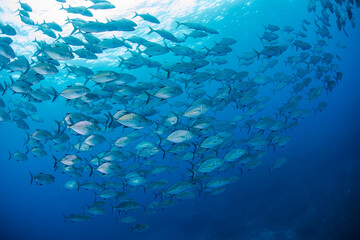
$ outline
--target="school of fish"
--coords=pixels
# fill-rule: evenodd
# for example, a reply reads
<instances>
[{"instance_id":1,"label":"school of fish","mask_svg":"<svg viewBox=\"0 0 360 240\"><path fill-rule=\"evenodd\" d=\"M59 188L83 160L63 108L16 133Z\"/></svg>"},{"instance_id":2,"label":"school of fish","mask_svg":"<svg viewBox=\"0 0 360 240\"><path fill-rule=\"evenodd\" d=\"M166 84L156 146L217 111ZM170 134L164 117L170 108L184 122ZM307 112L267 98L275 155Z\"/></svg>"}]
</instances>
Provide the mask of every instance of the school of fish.
<instances>
[{"instance_id":1,"label":"school of fish","mask_svg":"<svg viewBox=\"0 0 360 240\"><path fill-rule=\"evenodd\" d=\"M12 48L13 38L18 33L11 23L0 23L0 62L1 70L0 93L0 124L11 123L24 130L26 136L25 147L9 154L9 160L29 161L33 158L42 158L54 167L54 172L30 172L30 183L43 185L56 183L57 176L64 175L68 181L59 183L69 191L93 191L92 204L84 205L86 210L72 209L70 213L64 213L65 221L74 222L88 221L97 215L113 213L119 223L127 224L133 232L142 232L150 228L148 224L137 221L136 216L152 214L159 210L174 206L178 201L194 198L200 195L216 195L225 191L226 186L240 180L241 175L265 163L269 166L270 174L286 162L286 157L273 161L265 158L266 153L285 146L291 139L290 130L295 128L300 120L325 109L328 104L320 98L331 92L343 77L339 67L340 57L337 53L327 52L328 43L333 40L330 29L335 26L347 36L351 28L356 28L354 10L360 7L360 0L308 0L308 10L315 18L302 20L299 27L267 24L258 35L263 47L259 49L251 49L238 56L238 69L227 68L227 56L232 54L238 43L234 38L222 37L211 45L201 44L202 40L220 36L219 31L204 24L176 21L176 33L159 28L160 20L149 13L135 12L133 18L110 19L106 22L87 20L93 16L93 11L105 11L116 7L107 0L93 0L90 7L68 5L65 0L57 0L60 11L66 11L68 15L66 26L61 26L55 22L35 23L31 18L34 9L24 1L20 0L17 14L24 25L32 26L35 31L41 31L48 41L33 39L37 49L32 56L18 55ZM69 111L60 119L55 119L54 129L34 129L31 123L44 121L37 109L44 102L51 104L63 104ZM112 59L118 66L104 66L96 71L90 61L101 62L102 54L110 50L122 49L123 54L114 54ZM50 85L41 85L53 76L72 76L77 82L59 89ZM139 24L148 26L148 32L142 36L116 37L135 30ZM287 97L276 109L268 107L278 92ZM231 119L220 119L225 112L231 112L235 117ZM107 32L115 33L113 38L102 38L101 34ZM71 34L65 35L62 28L71 26ZM148 71L153 74L143 74L141 79L133 75ZM310 41L308 36L315 33L317 41ZM338 49L346 48L343 43L337 42ZM152 41L146 39L147 34L157 39ZM197 42L196 46L187 43L190 39ZM145 194L152 197L138 197Z\"/></svg>"}]
</instances>

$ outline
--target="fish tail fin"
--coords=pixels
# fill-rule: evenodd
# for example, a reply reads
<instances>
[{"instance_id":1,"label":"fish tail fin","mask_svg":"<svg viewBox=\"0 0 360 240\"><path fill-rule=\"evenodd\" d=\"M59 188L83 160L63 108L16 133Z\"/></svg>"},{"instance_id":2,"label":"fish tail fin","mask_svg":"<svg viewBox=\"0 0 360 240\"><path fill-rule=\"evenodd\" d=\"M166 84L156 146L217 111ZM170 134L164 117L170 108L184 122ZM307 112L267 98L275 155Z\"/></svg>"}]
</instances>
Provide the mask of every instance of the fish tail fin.
<instances>
[{"instance_id":1,"label":"fish tail fin","mask_svg":"<svg viewBox=\"0 0 360 240\"><path fill-rule=\"evenodd\" d=\"M149 26L150 31L147 33L150 34L155 31L154 30L153 28Z\"/></svg>"},{"instance_id":2,"label":"fish tail fin","mask_svg":"<svg viewBox=\"0 0 360 240\"><path fill-rule=\"evenodd\" d=\"M225 82L225 86L226 84L229 89L229 95L231 93L232 89L231 85L230 84Z\"/></svg>"},{"instance_id":3,"label":"fish tail fin","mask_svg":"<svg viewBox=\"0 0 360 240\"><path fill-rule=\"evenodd\" d=\"M26 139L23 140L25 140L23 145L24 147L27 143L28 144L29 141L31 136L28 132L25 132L26 136Z\"/></svg>"},{"instance_id":4,"label":"fish tail fin","mask_svg":"<svg viewBox=\"0 0 360 240\"><path fill-rule=\"evenodd\" d=\"M11 159L12 155L10 151L8 151L9 156L8 159L9 161Z\"/></svg>"},{"instance_id":5,"label":"fish tail fin","mask_svg":"<svg viewBox=\"0 0 360 240\"><path fill-rule=\"evenodd\" d=\"M64 221L66 224L67 218L63 213Z\"/></svg>"},{"instance_id":6,"label":"fish tail fin","mask_svg":"<svg viewBox=\"0 0 360 240\"><path fill-rule=\"evenodd\" d=\"M28 146L26 146L26 150L25 154L26 156L29 152L29 150Z\"/></svg>"},{"instance_id":7,"label":"fish tail fin","mask_svg":"<svg viewBox=\"0 0 360 240\"><path fill-rule=\"evenodd\" d=\"M71 22L70 18L69 17L68 15L66 21L65 19L66 23L66 24Z\"/></svg>"},{"instance_id":8,"label":"fish tail fin","mask_svg":"<svg viewBox=\"0 0 360 240\"><path fill-rule=\"evenodd\" d=\"M154 199L158 199L157 198L160 193L153 192L154 196Z\"/></svg>"},{"instance_id":9,"label":"fish tail fin","mask_svg":"<svg viewBox=\"0 0 360 240\"><path fill-rule=\"evenodd\" d=\"M250 133L251 129L251 125L248 123L245 124L248 126L248 135Z\"/></svg>"},{"instance_id":10,"label":"fish tail fin","mask_svg":"<svg viewBox=\"0 0 360 240\"><path fill-rule=\"evenodd\" d=\"M3 95L4 95L8 88L8 86L7 82L4 82L5 88L4 86L4 90L2 94Z\"/></svg>"},{"instance_id":11,"label":"fish tail fin","mask_svg":"<svg viewBox=\"0 0 360 240\"><path fill-rule=\"evenodd\" d=\"M80 34L81 32L81 30L73 24L73 29L71 33L69 34L72 35L78 31Z\"/></svg>"},{"instance_id":12,"label":"fish tail fin","mask_svg":"<svg viewBox=\"0 0 360 240\"><path fill-rule=\"evenodd\" d=\"M157 135L159 139L158 147L163 153L162 159L166 158L165 157L166 152L161 146L162 142L162 138L158 133ZM158 127L156 128L157 130L159 125L158 122L155 122L157 126Z\"/></svg>"},{"instance_id":13,"label":"fish tail fin","mask_svg":"<svg viewBox=\"0 0 360 240\"><path fill-rule=\"evenodd\" d=\"M54 120L55 122L58 126L57 133L54 135L57 136L59 135L61 131L60 132L61 128L61 122L56 120Z\"/></svg>"},{"instance_id":14,"label":"fish tail fin","mask_svg":"<svg viewBox=\"0 0 360 240\"><path fill-rule=\"evenodd\" d=\"M146 104L148 104L150 100L150 97L151 99L152 95L146 91L144 91L147 96L147 99Z\"/></svg>"},{"instance_id":15,"label":"fish tail fin","mask_svg":"<svg viewBox=\"0 0 360 240\"><path fill-rule=\"evenodd\" d=\"M189 86L189 82L191 82L186 79L184 79L185 87L186 91L187 90ZM189 94L191 93L187 92L189 96Z\"/></svg>"},{"instance_id":16,"label":"fish tail fin","mask_svg":"<svg viewBox=\"0 0 360 240\"><path fill-rule=\"evenodd\" d=\"M155 130L157 131L159 127L159 121L155 120L154 122L156 126ZM159 139L158 147L159 146L160 146L162 142L162 139L160 135L158 133L157 135Z\"/></svg>"},{"instance_id":17,"label":"fish tail fin","mask_svg":"<svg viewBox=\"0 0 360 240\"><path fill-rule=\"evenodd\" d=\"M138 16L139 16L137 12L135 10L135 15L136 16L132 17L132 19Z\"/></svg>"},{"instance_id":18,"label":"fish tail fin","mask_svg":"<svg viewBox=\"0 0 360 240\"><path fill-rule=\"evenodd\" d=\"M58 34L58 37L54 40L57 41L61 39L61 34Z\"/></svg>"},{"instance_id":19,"label":"fish tail fin","mask_svg":"<svg viewBox=\"0 0 360 240\"><path fill-rule=\"evenodd\" d=\"M198 189L199 195L199 197L204 189L204 185L200 182L199 181L200 186L201 186L199 190Z\"/></svg>"},{"instance_id":20,"label":"fish tail fin","mask_svg":"<svg viewBox=\"0 0 360 240\"><path fill-rule=\"evenodd\" d=\"M110 128L113 122L114 122L114 118L110 112L108 110L108 115L110 120L108 125L105 127Z\"/></svg>"},{"instance_id":21,"label":"fish tail fin","mask_svg":"<svg viewBox=\"0 0 360 240\"><path fill-rule=\"evenodd\" d=\"M15 81L14 80L10 75L9 77L11 81L11 83L12 85Z\"/></svg>"},{"instance_id":22,"label":"fish tail fin","mask_svg":"<svg viewBox=\"0 0 360 240\"><path fill-rule=\"evenodd\" d=\"M211 50L212 49L210 49L203 45L203 49L204 47L207 51L206 56L208 56Z\"/></svg>"},{"instance_id":23,"label":"fish tail fin","mask_svg":"<svg viewBox=\"0 0 360 240\"><path fill-rule=\"evenodd\" d=\"M177 23L176 30L182 23L178 21L175 21L176 25Z\"/></svg>"},{"instance_id":24,"label":"fish tail fin","mask_svg":"<svg viewBox=\"0 0 360 240\"><path fill-rule=\"evenodd\" d=\"M189 34L184 34L186 33L182 34L185 35L184 40L186 40L188 38Z\"/></svg>"},{"instance_id":25,"label":"fish tail fin","mask_svg":"<svg viewBox=\"0 0 360 240\"><path fill-rule=\"evenodd\" d=\"M285 123L287 123L288 119L288 118L284 113L283 115L285 118Z\"/></svg>"},{"instance_id":26,"label":"fish tail fin","mask_svg":"<svg viewBox=\"0 0 360 240\"><path fill-rule=\"evenodd\" d=\"M59 161L53 154L52 156L55 162L54 163L54 169L57 169L57 165Z\"/></svg>"},{"instance_id":27,"label":"fish tail fin","mask_svg":"<svg viewBox=\"0 0 360 240\"><path fill-rule=\"evenodd\" d=\"M260 40L263 45L263 39L260 35L256 34L257 36Z\"/></svg>"},{"instance_id":28,"label":"fish tail fin","mask_svg":"<svg viewBox=\"0 0 360 240\"><path fill-rule=\"evenodd\" d=\"M94 169L89 163L88 165L90 168L90 172L89 177L91 177L94 171Z\"/></svg>"},{"instance_id":29,"label":"fish tail fin","mask_svg":"<svg viewBox=\"0 0 360 240\"><path fill-rule=\"evenodd\" d=\"M61 6L60 10L61 10L65 9L62 3Z\"/></svg>"},{"instance_id":30,"label":"fish tail fin","mask_svg":"<svg viewBox=\"0 0 360 240\"><path fill-rule=\"evenodd\" d=\"M159 146L159 148L163 153L162 159L164 159L166 154L166 152L163 148Z\"/></svg>"},{"instance_id":31,"label":"fish tail fin","mask_svg":"<svg viewBox=\"0 0 360 240\"><path fill-rule=\"evenodd\" d=\"M88 82L90 79L87 75L85 78L84 85L83 83L84 87Z\"/></svg>"},{"instance_id":32,"label":"fish tail fin","mask_svg":"<svg viewBox=\"0 0 360 240\"><path fill-rule=\"evenodd\" d=\"M31 64L27 63L27 67L24 73L24 74L28 73L28 72L30 69L30 65Z\"/></svg>"},{"instance_id":33,"label":"fish tail fin","mask_svg":"<svg viewBox=\"0 0 360 240\"><path fill-rule=\"evenodd\" d=\"M125 60L123 57L119 56L118 55L119 60L118 58L119 66L117 67L121 67L123 64L123 63Z\"/></svg>"},{"instance_id":34,"label":"fish tail fin","mask_svg":"<svg viewBox=\"0 0 360 240\"><path fill-rule=\"evenodd\" d=\"M160 194L161 200L162 200L165 195L166 197L166 192L163 190L161 190L159 194Z\"/></svg>"},{"instance_id":35,"label":"fish tail fin","mask_svg":"<svg viewBox=\"0 0 360 240\"><path fill-rule=\"evenodd\" d=\"M167 79L171 78L170 77L171 71L169 70L165 70L167 73Z\"/></svg>"},{"instance_id":36,"label":"fish tail fin","mask_svg":"<svg viewBox=\"0 0 360 240\"><path fill-rule=\"evenodd\" d=\"M52 101L53 102L58 98L59 94L54 88L54 91L55 93L53 98Z\"/></svg>"},{"instance_id":37,"label":"fish tail fin","mask_svg":"<svg viewBox=\"0 0 360 240\"><path fill-rule=\"evenodd\" d=\"M34 179L34 178L31 172L29 171L30 176L31 178L30 183L31 185L33 181Z\"/></svg>"},{"instance_id":38,"label":"fish tail fin","mask_svg":"<svg viewBox=\"0 0 360 240\"><path fill-rule=\"evenodd\" d=\"M197 152L197 148L198 148L196 144L192 141L191 142L194 147L193 154L193 158L192 158L194 161L196 150ZM192 164L192 168L193 170L194 166L190 161L191 166Z\"/></svg>"},{"instance_id":39,"label":"fish tail fin","mask_svg":"<svg viewBox=\"0 0 360 240\"><path fill-rule=\"evenodd\" d=\"M164 38L163 42L166 48L169 49L168 44L167 46L166 42Z\"/></svg>"},{"instance_id":40,"label":"fish tail fin","mask_svg":"<svg viewBox=\"0 0 360 240\"><path fill-rule=\"evenodd\" d=\"M191 172L192 175L191 176L192 181L194 181L195 173L195 171L191 169L187 168L188 171Z\"/></svg>"},{"instance_id":41,"label":"fish tail fin","mask_svg":"<svg viewBox=\"0 0 360 240\"><path fill-rule=\"evenodd\" d=\"M273 152L277 151L276 150L276 144L271 144L273 147Z\"/></svg>"},{"instance_id":42,"label":"fish tail fin","mask_svg":"<svg viewBox=\"0 0 360 240\"><path fill-rule=\"evenodd\" d=\"M113 204L112 206L111 202L110 205L112 209L112 213L114 213L115 208Z\"/></svg>"},{"instance_id":43,"label":"fish tail fin","mask_svg":"<svg viewBox=\"0 0 360 240\"><path fill-rule=\"evenodd\" d=\"M253 51L257 54L257 58L259 61L260 55L260 54L257 50L253 49Z\"/></svg>"}]
</instances>

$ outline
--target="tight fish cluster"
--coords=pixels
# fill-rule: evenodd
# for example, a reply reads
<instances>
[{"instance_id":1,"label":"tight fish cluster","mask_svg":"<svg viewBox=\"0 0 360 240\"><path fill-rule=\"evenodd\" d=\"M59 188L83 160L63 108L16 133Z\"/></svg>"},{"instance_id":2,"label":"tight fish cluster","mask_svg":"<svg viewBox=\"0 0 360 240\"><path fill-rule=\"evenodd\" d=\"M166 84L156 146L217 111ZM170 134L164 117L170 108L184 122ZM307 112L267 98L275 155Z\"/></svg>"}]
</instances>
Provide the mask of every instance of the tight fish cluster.
<instances>
[{"instance_id":1,"label":"tight fish cluster","mask_svg":"<svg viewBox=\"0 0 360 240\"><path fill-rule=\"evenodd\" d=\"M136 222L136 215L149 215L174 205L177 201L194 198L199 194L214 195L222 193L226 186L239 180L240 175L261 165L267 152L284 146L292 139L288 132L298 124L298 120L324 110L328 104L319 98L331 92L342 78L337 62L341 58L335 53L325 51L332 38L330 31L334 18L338 29L348 35L348 22L354 28L356 24L352 9L360 7L360 0L309 0L308 11L314 15L314 21L304 19L299 28L267 24L259 35L263 48L246 51L237 56L239 63L237 69L225 68L228 60L225 56L231 55L237 44L236 39L225 37L209 46L200 42L219 34L217 30L202 24L191 22L176 22L177 35L155 26L161 23L156 17L146 13L136 13L133 19L112 19L105 22L83 20L78 16L93 17L92 11L116 8L106 0L92 1L93 5L89 7L61 6L60 10L69 13L66 26L72 25L72 33L67 36L61 35L62 26L54 22L35 23L31 18L32 8L24 2L20 2L19 15L21 21L54 40L49 42L34 40L38 50L31 56L17 56L12 47L12 36L17 34L15 28L7 24L0 24L1 33L0 44L0 63L2 70L0 92L10 99L12 106L0 98L0 123L12 121L27 133L26 150L9 153L9 160L26 161L33 157L41 157L53 163L55 173L31 173L31 182L42 185L55 183L56 175L63 174L68 178L63 187L72 190L86 189L95 193L95 201L82 212L65 215L65 220L73 222L88 221L94 216L104 214L111 209L119 222L129 225L132 231L140 232L148 230L149 225ZM37 113L37 106L45 102L64 103L64 98L70 111L61 119L56 120L57 130L43 129L32 130L28 123L44 121ZM126 38L102 38L101 32L121 33L134 31L141 24L149 24L148 35L157 36L159 41L151 41L136 35ZM112 61L118 62L118 67L106 67L96 70L84 62L93 60L98 61L108 49L121 49L127 52L113 57ZM71 75L82 82L59 90L52 86L44 87L40 83L53 75ZM270 173L279 168L286 162L286 158L281 158L270 164ZM281 99L277 108L271 107L278 92L287 99ZM231 111L235 118L221 120L221 116ZM5 79L5 75L18 72L18 79ZM142 75L141 80L134 76L141 73L147 68L151 75ZM188 44L189 40L197 41L196 46ZM69 64L74 59L83 64ZM337 43L339 48L345 48L343 44ZM138 197L144 194L152 197Z\"/></svg>"}]
</instances>

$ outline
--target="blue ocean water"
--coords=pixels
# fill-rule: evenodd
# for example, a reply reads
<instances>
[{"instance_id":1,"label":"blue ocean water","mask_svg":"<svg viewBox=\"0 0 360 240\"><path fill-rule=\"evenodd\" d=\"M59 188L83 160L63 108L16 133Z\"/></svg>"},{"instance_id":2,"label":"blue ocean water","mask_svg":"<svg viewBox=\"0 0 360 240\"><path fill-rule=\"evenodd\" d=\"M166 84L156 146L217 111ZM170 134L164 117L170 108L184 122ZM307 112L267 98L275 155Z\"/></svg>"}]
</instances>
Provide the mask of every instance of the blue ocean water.
<instances>
[{"instance_id":1,"label":"blue ocean water","mask_svg":"<svg viewBox=\"0 0 360 240\"><path fill-rule=\"evenodd\" d=\"M337 30L335 20L330 28L332 39L326 39L329 45L325 51L338 54L342 60L337 62L343 77L334 90L320 97L329 104L325 110L299 120L299 124L289 132L291 140L284 148L266 148L267 153L263 158L263 164L255 169L242 173L236 167L228 176L237 175L239 180L226 187L226 191L216 196L204 194L188 200L177 200L175 206L159 211L147 217L137 213L138 222L149 224L150 228L142 233L132 233L126 224L118 224L110 206L106 207L108 214L92 217L92 221L76 223L64 222L63 214L80 213L95 200L93 191L71 191L61 187L69 178L66 174L54 173L56 180L54 184L41 186L29 185L30 180L29 171L53 173L53 160L50 154L45 157L37 158L29 154L29 160L22 162L8 160L8 151L13 152L24 149L24 130L18 128L14 122L0 122L1 141L0 182L1 202L0 233L1 239L131 239L360 239L359 176L360 141L359 82L360 71L357 59L360 53L358 24L354 30L348 25L349 38ZM281 26L289 25L299 30L303 19L313 20L315 15L307 12L307 1L297 0L286 0L268 1L264 0L244 1L220 1L206 9L213 1L186 1L175 6L179 16L169 16L159 10L160 20L170 19L185 22L189 21L203 23L219 31L219 35L212 37L217 41L223 37L230 37L237 40L232 52L225 57L229 61L223 68L230 68L239 71L243 70L256 71L253 67L240 66L236 56L253 49L261 49L262 45L258 37L264 30L263 25L272 24ZM38 128L56 130L54 119L62 119L69 109L64 100L59 97L54 103L49 102L37 103L38 113L45 119L44 123L31 125L31 132ZM66 86L65 72L59 72L65 75L48 79L45 85L52 85L60 90ZM224 120L229 120L242 111L229 108L217 117ZM279 157L286 157L288 161L279 169L274 169L270 175L268 169ZM154 71L145 69L131 71L137 78L148 79ZM289 97L285 91L275 94L269 93L274 105ZM107 68L106 62L99 61L87 61L87 66L97 70ZM172 1L153 1L153 6L170 7ZM153 196L143 194L141 189L133 198L150 200ZM167 174L168 179L178 181L186 174ZM32 45L33 35L24 34L28 39L18 45ZM168 27L175 34L181 31L172 20ZM317 42L317 37L309 28L308 42ZM27 27L22 29L20 23L17 34L37 29ZM212 93L214 83L207 82L205 89ZM2 81L8 81L8 73L2 69ZM341 50L335 45L339 40L347 47ZM158 61L169 61L169 55L157 57ZM246 134L247 129L236 129L235 134ZM13 96L8 92L2 98L7 102ZM108 146L101 145L98 150L107 152ZM289 68L285 67L275 70L289 73ZM191 13L187 15L185 10L199 12L195 17ZM146 9L133 9L128 15L132 16L134 11L146 11ZM4 10L7 2L0 2ZM360 12L354 8L356 18ZM192 4L193 8L186 8L187 4ZM212 39L203 43L210 45ZM140 20L138 24L148 25ZM170 161L168 154L164 161ZM274 112L270 105L270 115ZM52 153L49 145L46 150ZM281 55L279 61L285 60ZM83 4L88 2L76 1Z\"/></svg>"}]
</instances>

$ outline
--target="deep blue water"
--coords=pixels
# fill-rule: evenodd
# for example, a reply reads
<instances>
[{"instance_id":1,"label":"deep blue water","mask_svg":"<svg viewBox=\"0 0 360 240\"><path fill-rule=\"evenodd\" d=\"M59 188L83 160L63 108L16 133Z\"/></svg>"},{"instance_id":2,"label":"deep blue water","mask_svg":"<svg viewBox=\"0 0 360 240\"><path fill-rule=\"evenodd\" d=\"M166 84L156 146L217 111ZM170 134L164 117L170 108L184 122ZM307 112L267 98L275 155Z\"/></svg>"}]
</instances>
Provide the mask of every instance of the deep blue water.
<instances>
[{"instance_id":1,"label":"deep blue water","mask_svg":"<svg viewBox=\"0 0 360 240\"><path fill-rule=\"evenodd\" d=\"M343 78L332 92L320 98L329 104L324 111L300 120L298 126L290 132L292 139L284 148L279 148L274 153L270 147L262 165L254 170L245 172L240 176L240 171L234 171L241 179L228 186L225 192L217 196L203 195L190 200L178 201L175 206L145 217L139 216L140 222L149 224L150 228L144 233L132 233L126 225L117 223L108 205L109 214L93 217L92 221L81 223L64 223L63 214L82 212L82 208L94 200L93 192L82 190L78 192L61 189L61 185L68 178L58 172L55 184L44 186L29 185L30 179L28 172L52 172L53 162L50 155L42 158L31 158L25 162L19 162L8 160L8 151L13 152L23 148L24 131L19 129L14 122L0 123L1 158L0 165L0 235L3 240L32 239L44 240L49 239L183 239L360 239L360 185L359 171L360 167L360 115L359 108L360 70L357 58L360 54L360 31L358 25L355 30L349 29L349 38L338 32L334 22L331 31L333 38L327 51L337 52L342 59L339 63L339 69L343 74ZM299 19L314 18L306 12L306 5L303 0L259 1L250 4L247 15L242 14L244 11L242 1L234 1L209 10L200 16L209 20L208 25L219 30L221 36L234 38L238 41L233 50L240 55L243 51L261 48L261 43L255 34L263 31L262 24L292 25L296 29L300 27ZM46 122L35 127L51 129L56 127L51 119L58 119L62 117L64 101L60 100L53 103L47 102L37 105ZM270 175L268 169L273 161L280 157L287 157L287 161L281 168ZM231 53L226 67L240 70L235 55ZM346 45L345 49L336 49L333 43L338 39ZM221 118L230 120L235 114L229 109ZM94 62L94 68L102 68L101 63ZM217 21L210 21L219 15L224 18ZM140 76L148 76L147 72L136 73ZM178 20L186 21L192 18L187 16ZM285 97L281 95L270 96L275 99ZM358 10L355 17L360 18Z\"/></svg>"}]
</instances>

